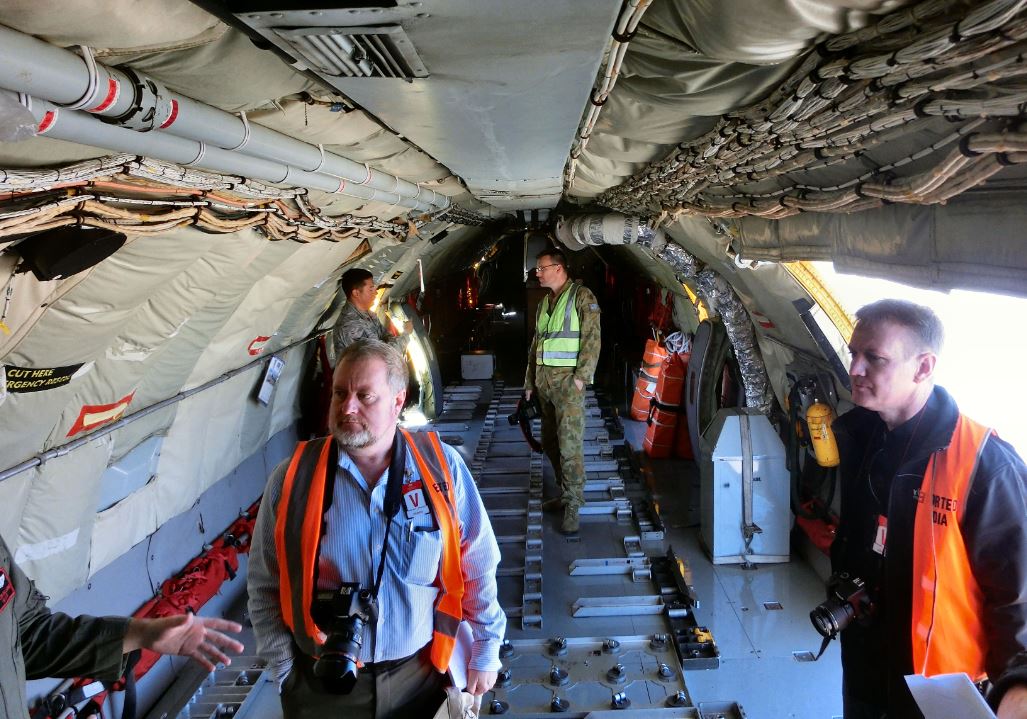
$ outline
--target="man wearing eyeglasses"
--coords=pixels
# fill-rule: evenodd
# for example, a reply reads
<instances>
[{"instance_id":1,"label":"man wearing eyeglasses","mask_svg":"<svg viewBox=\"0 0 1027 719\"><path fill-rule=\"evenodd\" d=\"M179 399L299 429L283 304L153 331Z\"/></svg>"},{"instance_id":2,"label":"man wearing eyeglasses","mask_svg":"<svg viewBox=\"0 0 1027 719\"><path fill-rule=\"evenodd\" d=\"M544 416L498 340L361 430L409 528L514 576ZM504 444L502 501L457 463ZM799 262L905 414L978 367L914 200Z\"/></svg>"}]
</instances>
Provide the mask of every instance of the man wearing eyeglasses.
<instances>
[{"instance_id":1,"label":"man wearing eyeglasses","mask_svg":"<svg viewBox=\"0 0 1027 719\"><path fill-rule=\"evenodd\" d=\"M831 551L833 572L861 578L868 603L841 633L844 719L921 718L904 677L964 673L976 682L989 678L996 684L990 699L997 708L998 719L1027 718L1027 562L1027 467L1014 449L989 428L963 415L954 399L934 381L944 330L932 309L906 301L886 299L860 308L849 344L852 409L833 423L841 456L841 521Z\"/></svg>"},{"instance_id":2,"label":"man wearing eyeglasses","mask_svg":"<svg viewBox=\"0 0 1027 719\"><path fill-rule=\"evenodd\" d=\"M600 351L600 311L594 293L569 278L565 256L559 249L549 248L537 255L535 271L541 286L550 291L539 304L536 320L536 331L530 347L527 370L524 385L526 398L536 394L542 409L542 446L554 469L561 495L545 502L542 507L553 512L562 508L564 513L560 531L567 536L575 536L579 529L579 511L584 502L585 475L583 449L585 386L592 382Z\"/></svg>"}]
</instances>

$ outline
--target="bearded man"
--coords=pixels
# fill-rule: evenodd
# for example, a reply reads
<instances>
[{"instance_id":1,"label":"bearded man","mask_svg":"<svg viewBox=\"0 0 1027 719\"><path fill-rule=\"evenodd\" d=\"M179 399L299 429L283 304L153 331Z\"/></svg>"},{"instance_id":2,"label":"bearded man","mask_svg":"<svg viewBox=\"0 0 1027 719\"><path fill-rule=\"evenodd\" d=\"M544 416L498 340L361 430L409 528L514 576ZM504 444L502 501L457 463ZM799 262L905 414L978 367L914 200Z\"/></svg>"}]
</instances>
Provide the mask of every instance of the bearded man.
<instances>
[{"instance_id":1,"label":"bearded man","mask_svg":"<svg viewBox=\"0 0 1027 719\"><path fill-rule=\"evenodd\" d=\"M279 465L269 478L255 528L248 573L249 608L260 655L267 660L279 685L285 719L340 715L348 718L431 717L443 702L460 621L468 623L473 640L466 669L466 691L479 696L493 687L500 664L498 654L506 619L498 603L495 572L501 554L474 482L462 458L433 432L411 433L397 426L406 395L407 367L397 349L377 340L359 340L345 348L336 365L329 420L332 436L298 444L291 458ZM462 665L453 674L464 676Z\"/></svg>"}]
</instances>

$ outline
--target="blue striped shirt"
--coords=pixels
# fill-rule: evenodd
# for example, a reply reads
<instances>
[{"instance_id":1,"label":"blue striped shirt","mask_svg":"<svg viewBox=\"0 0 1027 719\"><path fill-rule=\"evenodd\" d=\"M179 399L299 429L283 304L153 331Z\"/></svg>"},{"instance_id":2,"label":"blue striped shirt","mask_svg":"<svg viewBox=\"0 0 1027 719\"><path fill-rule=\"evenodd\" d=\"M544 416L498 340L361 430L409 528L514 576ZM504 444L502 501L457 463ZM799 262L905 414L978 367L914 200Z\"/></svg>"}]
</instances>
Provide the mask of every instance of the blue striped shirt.
<instances>
[{"instance_id":1,"label":"blue striped shirt","mask_svg":"<svg viewBox=\"0 0 1027 719\"><path fill-rule=\"evenodd\" d=\"M439 592L434 585L441 561L442 540L431 513L409 515L404 506L392 520L385 570L378 598L379 616L377 625L366 625L359 659L364 663L397 659L411 655L432 640L434 602ZM497 652L505 630L506 618L498 604L495 571L500 559L499 548L476 486L463 459L452 447L441 445L455 485L456 504L461 524L462 567L465 585L463 613L472 630L473 642L468 668L493 672L501 667ZM328 511L319 559L318 589L337 588L342 581L359 582L362 587L373 588L385 535L386 519L383 512L387 470L372 489L346 452L340 452L332 505ZM278 566L274 537L274 517L277 509L287 463L283 462L270 476L255 529L248 570L249 610L258 644L258 653L269 662L279 683L283 681L292 667L294 644L282 617L279 600ZM408 451L404 473L404 483L421 479L415 463Z\"/></svg>"}]
</instances>

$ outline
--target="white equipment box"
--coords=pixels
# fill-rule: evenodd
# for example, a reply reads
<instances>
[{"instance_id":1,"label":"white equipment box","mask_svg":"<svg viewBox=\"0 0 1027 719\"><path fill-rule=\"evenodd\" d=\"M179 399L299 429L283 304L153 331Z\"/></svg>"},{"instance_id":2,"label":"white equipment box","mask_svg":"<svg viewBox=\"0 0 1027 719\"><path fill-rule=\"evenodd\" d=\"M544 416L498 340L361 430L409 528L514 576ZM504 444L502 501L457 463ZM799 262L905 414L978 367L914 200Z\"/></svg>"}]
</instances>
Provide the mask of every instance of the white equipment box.
<instances>
[{"instance_id":1,"label":"white equipment box","mask_svg":"<svg viewBox=\"0 0 1027 719\"><path fill-rule=\"evenodd\" d=\"M492 379L495 367L494 354L481 351L477 351L469 354L461 354L461 375L463 380L477 380Z\"/></svg>"},{"instance_id":2,"label":"white equipment box","mask_svg":"<svg viewBox=\"0 0 1027 719\"><path fill-rule=\"evenodd\" d=\"M704 444L700 468L701 490L701 539L714 564L734 563L751 564L789 561L790 552L789 534L792 521L790 506L790 478L786 463L786 449L767 417L757 410L742 408L721 409L700 440Z\"/></svg>"}]
</instances>

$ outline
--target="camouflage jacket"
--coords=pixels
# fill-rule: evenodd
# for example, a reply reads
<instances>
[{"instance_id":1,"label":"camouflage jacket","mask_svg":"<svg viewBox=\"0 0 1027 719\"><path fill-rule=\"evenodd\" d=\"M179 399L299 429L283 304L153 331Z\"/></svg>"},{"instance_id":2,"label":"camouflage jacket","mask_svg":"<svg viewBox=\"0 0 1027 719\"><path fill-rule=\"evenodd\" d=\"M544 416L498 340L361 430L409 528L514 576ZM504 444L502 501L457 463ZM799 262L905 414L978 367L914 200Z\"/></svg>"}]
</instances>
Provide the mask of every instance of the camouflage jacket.
<instances>
[{"instance_id":1,"label":"camouflage jacket","mask_svg":"<svg viewBox=\"0 0 1027 719\"><path fill-rule=\"evenodd\" d=\"M355 304L348 302L342 310L333 330L333 344L337 358L343 349L358 339L376 339L386 342L393 342L395 338L388 331L373 312L363 312Z\"/></svg>"},{"instance_id":2,"label":"camouflage jacket","mask_svg":"<svg viewBox=\"0 0 1027 719\"><path fill-rule=\"evenodd\" d=\"M586 287L580 284L575 299L575 310L578 316L581 336L577 363L573 373L574 378L579 379L586 384L592 383L601 348L600 323L600 309L595 295ZM536 347L538 339L537 332L530 345L528 356L528 364L524 384L524 390L534 390L537 367L536 362ZM570 280L556 297L550 296L555 305L555 298L570 288ZM536 315L536 329L538 312Z\"/></svg>"}]
</instances>

